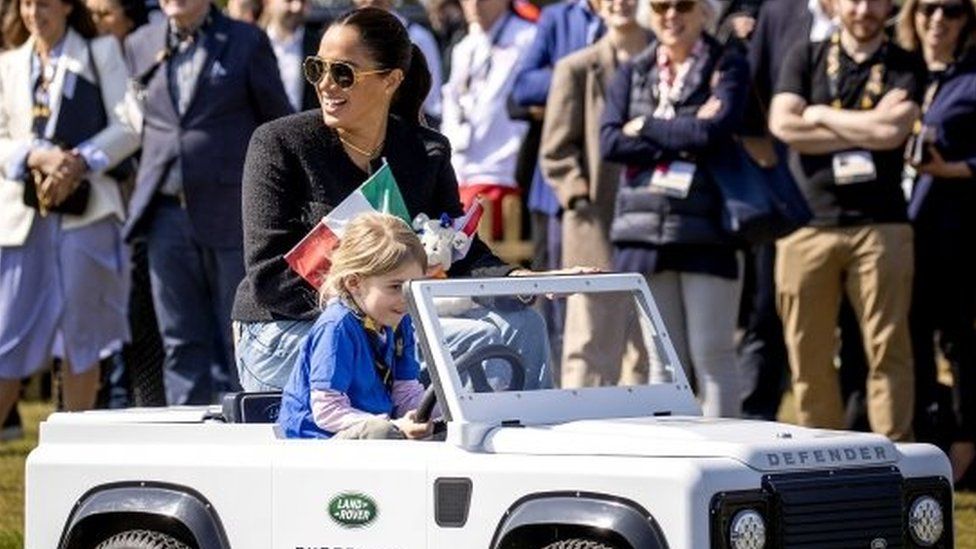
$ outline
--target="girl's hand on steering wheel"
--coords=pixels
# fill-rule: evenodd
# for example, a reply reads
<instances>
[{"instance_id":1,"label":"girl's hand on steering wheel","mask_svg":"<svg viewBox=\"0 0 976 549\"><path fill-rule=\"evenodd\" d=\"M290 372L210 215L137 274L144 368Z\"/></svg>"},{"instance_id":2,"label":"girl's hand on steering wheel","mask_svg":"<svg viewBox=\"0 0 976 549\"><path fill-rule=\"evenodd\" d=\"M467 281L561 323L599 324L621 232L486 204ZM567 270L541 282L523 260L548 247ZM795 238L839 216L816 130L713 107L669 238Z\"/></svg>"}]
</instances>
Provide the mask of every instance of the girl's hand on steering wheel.
<instances>
[{"instance_id":1,"label":"girl's hand on steering wheel","mask_svg":"<svg viewBox=\"0 0 976 549\"><path fill-rule=\"evenodd\" d=\"M430 436L432 429L432 424L430 421L421 423L415 421L416 414L416 410L410 410L405 415L400 418L391 421L408 439L421 439Z\"/></svg>"}]
</instances>

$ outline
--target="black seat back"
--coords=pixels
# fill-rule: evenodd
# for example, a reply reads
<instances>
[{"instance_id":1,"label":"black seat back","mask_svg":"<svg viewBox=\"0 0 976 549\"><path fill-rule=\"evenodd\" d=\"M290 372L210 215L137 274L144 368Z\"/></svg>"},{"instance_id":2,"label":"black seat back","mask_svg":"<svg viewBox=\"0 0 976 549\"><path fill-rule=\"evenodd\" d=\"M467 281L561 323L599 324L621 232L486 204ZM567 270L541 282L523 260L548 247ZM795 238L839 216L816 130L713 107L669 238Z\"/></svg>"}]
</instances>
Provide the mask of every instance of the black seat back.
<instances>
[{"instance_id":1,"label":"black seat back","mask_svg":"<svg viewBox=\"0 0 976 549\"><path fill-rule=\"evenodd\" d=\"M224 420L228 423L276 423L281 403L282 392L278 391L272 392L249 392L231 393L224 396L222 403L222 409Z\"/></svg>"}]
</instances>

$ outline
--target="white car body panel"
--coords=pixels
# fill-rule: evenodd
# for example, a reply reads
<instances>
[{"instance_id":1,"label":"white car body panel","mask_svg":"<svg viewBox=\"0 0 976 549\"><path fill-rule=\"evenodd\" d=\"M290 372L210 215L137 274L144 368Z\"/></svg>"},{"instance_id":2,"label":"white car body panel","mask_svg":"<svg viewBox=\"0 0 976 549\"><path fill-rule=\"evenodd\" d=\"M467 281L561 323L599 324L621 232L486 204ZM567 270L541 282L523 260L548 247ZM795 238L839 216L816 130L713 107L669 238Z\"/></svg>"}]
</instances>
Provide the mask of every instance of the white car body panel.
<instances>
[{"instance_id":1,"label":"white car body panel","mask_svg":"<svg viewBox=\"0 0 976 549\"><path fill-rule=\"evenodd\" d=\"M227 424L213 419L221 412L217 406L54 414L41 425L39 444L27 460L26 548L55 549L83 497L91 491L123 483L136 487L161 483L189 489L208 501L233 549L303 548L386 549L495 547L500 526L520 501L552 494L597 495L633 503L651 517L671 549L711 548L711 506L717 494L759 489L768 477L788 473L889 468L908 478L951 478L948 459L932 445L892 443L879 435L812 429L771 422L703 418L680 366L673 382L647 386L477 393L465 391L445 346L432 344L433 361L450 420L445 441L286 440L272 424ZM581 288L632 289L644 296L655 333L667 339L642 277L616 276L424 282L410 288L418 300L415 323L429 343L444 341L433 306L433 297L482 292L571 292ZM469 514L464 526L442 526L435 523L435 480L471 479ZM345 527L329 517L330 502L343 493L365 494L376 503L375 518L364 527ZM673 364L678 363L669 345L663 345Z\"/></svg>"}]
</instances>

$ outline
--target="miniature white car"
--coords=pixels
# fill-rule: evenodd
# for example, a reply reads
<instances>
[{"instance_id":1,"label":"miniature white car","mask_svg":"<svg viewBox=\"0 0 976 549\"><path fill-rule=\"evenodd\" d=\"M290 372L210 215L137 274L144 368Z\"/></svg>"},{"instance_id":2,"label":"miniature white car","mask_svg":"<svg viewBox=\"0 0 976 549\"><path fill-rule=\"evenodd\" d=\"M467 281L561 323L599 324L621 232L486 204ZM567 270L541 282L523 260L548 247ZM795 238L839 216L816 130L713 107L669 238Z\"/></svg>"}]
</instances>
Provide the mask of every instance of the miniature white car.
<instances>
[{"instance_id":1,"label":"miniature white car","mask_svg":"<svg viewBox=\"0 0 976 549\"><path fill-rule=\"evenodd\" d=\"M272 422L250 422L275 408L274 396L239 397L236 407L197 407L55 414L41 425L40 442L27 461L26 548L31 549L113 548L284 549L540 548L585 549L828 548L953 547L951 486L948 461L936 447L922 444L893 444L879 435L810 429L780 423L703 418L642 277L628 275L415 281L407 289L422 355L446 421L446 434L427 441L288 440ZM535 303L564 301L583 295L620 302L620 332L636 341L657 366L641 365L649 382L599 387L528 389L527 378L540 372L539 365L523 363L526 356L496 345L475 355L453 356L446 327L457 316L524 314ZM619 363L621 358L609 350L601 360ZM544 329L532 344L549 346Z\"/></svg>"}]
</instances>

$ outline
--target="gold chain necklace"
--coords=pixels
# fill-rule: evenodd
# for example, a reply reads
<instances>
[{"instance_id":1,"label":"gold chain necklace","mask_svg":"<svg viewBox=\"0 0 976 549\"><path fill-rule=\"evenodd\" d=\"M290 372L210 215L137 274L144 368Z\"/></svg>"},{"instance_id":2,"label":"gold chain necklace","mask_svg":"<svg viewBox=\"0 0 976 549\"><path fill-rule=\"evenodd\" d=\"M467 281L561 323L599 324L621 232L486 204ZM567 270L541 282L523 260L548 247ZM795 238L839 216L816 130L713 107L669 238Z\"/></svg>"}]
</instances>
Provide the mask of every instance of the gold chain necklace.
<instances>
[{"instance_id":1,"label":"gold chain necklace","mask_svg":"<svg viewBox=\"0 0 976 549\"><path fill-rule=\"evenodd\" d=\"M385 140L381 140L373 149L367 150L359 147L343 137L341 132L336 132L342 144L348 147L360 155L370 160L375 158L381 150L385 143Z\"/></svg>"}]
</instances>

